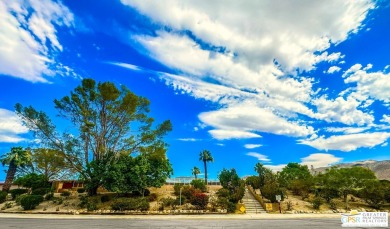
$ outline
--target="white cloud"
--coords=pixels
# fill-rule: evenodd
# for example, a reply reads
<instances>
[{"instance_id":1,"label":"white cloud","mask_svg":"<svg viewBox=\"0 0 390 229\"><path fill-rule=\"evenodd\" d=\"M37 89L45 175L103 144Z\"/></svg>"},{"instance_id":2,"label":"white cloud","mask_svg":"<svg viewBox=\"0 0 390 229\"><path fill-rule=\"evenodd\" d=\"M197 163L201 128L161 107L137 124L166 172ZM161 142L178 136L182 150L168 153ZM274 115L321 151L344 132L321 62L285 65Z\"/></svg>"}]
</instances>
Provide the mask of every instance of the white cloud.
<instances>
[{"instance_id":1,"label":"white cloud","mask_svg":"<svg viewBox=\"0 0 390 229\"><path fill-rule=\"evenodd\" d=\"M71 27L73 22L73 14L63 4L46 0L28 0L26 1L18 0L8 2L0 1L0 20L2 24L0 28L0 74L7 75L34 82L47 82L44 76L51 76L57 74L56 69L63 69L57 65L55 57L57 53L62 51L63 47L58 40L56 33L56 26L62 26Z\"/></svg>"},{"instance_id":2,"label":"white cloud","mask_svg":"<svg viewBox=\"0 0 390 229\"><path fill-rule=\"evenodd\" d=\"M342 69L340 67L336 66L331 66L327 71L326 73L331 74L336 73L334 72L338 72Z\"/></svg>"},{"instance_id":3,"label":"white cloud","mask_svg":"<svg viewBox=\"0 0 390 229\"><path fill-rule=\"evenodd\" d=\"M301 160L300 164L305 165L306 165L310 168L312 164L314 168L325 167L331 166L331 165L342 161L343 159L344 158L335 157L335 156L331 154L321 153L313 153L315 154L310 154L309 156L301 158ZM274 171L275 172L280 171L288 164L281 164L277 165L264 165L265 167L270 169Z\"/></svg>"},{"instance_id":4,"label":"white cloud","mask_svg":"<svg viewBox=\"0 0 390 229\"><path fill-rule=\"evenodd\" d=\"M322 120L326 120L328 122L338 122L350 125L356 124L360 126L365 125L371 124L374 120L373 114L366 113L359 109L362 104L363 99L356 94L350 94L346 99L342 97L338 97L333 100L328 100L325 95L320 97L320 98L313 100L312 104L316 106L317 110L315 117Z\"/></svg>"},{"instance_id":5,"label":"white cloud","mask_svg":"<svg viewBox=\"0 0 390 229\"><path fill-rule=\"evenodd\" d=\"M339 162L343 159L335 156L331 154L321 153L313 153L315 154L310 154L309 156L302 158L301 159L301 164L303 165L307 165L310 169L310 167L312 164L314 168L325 167Z\"/></svg>"},{"instance_id":6,"label":"white cloud","mask_svg":"<svg viewBox=\"0 0 390 229\"><path fill-rule=\"evenodd\" d=\"M193 142L200 141L200 139L192 138L180 138L176 140L188 142Z\"/></svg>"},{"instance_id":7,"label":"white cloud","mask_svg":"<svg viewBox=\"0 0 390 229\"><path fill-rule=\"evenodd\" d=\"M245 144L244 147L248 149L252 149L261 147L263 145L259 144Z\"/></svg>"},{"instance_id":8,"label":"white cloud","mask_svg":"<svg viewBox=\"0 0 390 229\"><path fill-rule=\"evenodd\" d=\"M298 140L299 143L311 146L319 150L339 150L348 152L355 150L359 148L371 148L375 146L380 145L386 142L389 137L390 139L390 133L384 132L375 132L371 133L363 133L343 135L336 135L326 138L323 137L323 136L313 140Z\"/></svg>"},{"instance_id":9,"label":"white cloud","mask_svg":"<svg viewBox=\"0 0 390 229\"><path fill-rule=\"evenodd\" d=\"M220 140L237 139L256 138L261 138L261 136L257 134L251 132L245 131L236 130L222 129L213 129L215 130L210 130L209 132L213 137L214 138Z\"/></svg>"},{"instance_id":10,"label":"white cloud","mask_svg":"<svg viewBox=\"0 0 390 229\"><path fill-rule=\"evenodd\" d=\"M336 127L330 127L326 128L326 131L332 133L341 133L339 132L346 134L354 134L363 132L369 129L369 127Z\"/></svg>"},{"instance_id":11,"label":"white cloud","mask_svg":"<svg viewBox=\"0 0 390 229\"><path fill-rule=\"evenodd\" d=\"M18 135L23 134L28 133L28 129L24 126L22 124L20 120L17 115L13 112L9 110L0 108L0 142L13 143L17 143L25 140L27 140L22 137Z\"/></svg>"},{"instance_id":12,"label":"white cloud","mask_svg":"<svg viewBox=\"0 0 390 229\"><path fill-rule=\"evenodd\" d=\"M260 161L270 162L270 159L265 155L254 152L250 152L245 155L251 156L256 158Z\"/></svg>"},{"instance_id":13,"label":"white cloud","mask_svg":"<svg viewBox=\"0 0 390 229\"><path fill-rule=\"evenodd\" d=\"M383 115L381 120L380 121L385 123L390 124L390 115Z\"/></svg>"},{"instance_id":14,"label":"white cloud","mask_svg":"<svg viewBox=\"0 0 390 229\"><path fill-rule=\"evenodd\" d=\"M366 67L362 69L362 65L358 64L355 64L348 70L343 75L345 83L349 83L349 84L353 83L357 85L356 88L356 92L364 96L368 96L374 99L383 101L387 103L390 102L390 73L385 73L386 69L383 71L371 72L367 72L372 68L371 64L367 65Z\"/></svg>"},{"instance_id":15,"label":"white cloud","mask_svg":"<svg viewBox=\"0 0 390 229\"><path fill-rule=\"evenodd\" d=\"M295 137L316 137L314 128L308 125L307 117L328 122L339 122L349 125L370 125L374 120L373 115L363 109L370 106L355 94L344 98L329 99L325 96L318 96L321 90L313 91L314 79L300 74L314 69L318 63L325 62L335 64L345 57L342 53L328 53L327 49L332 45L346 40L350 34L358 32L364 25L362 24L369 11L375 7L371 0L355 1L351 0L340 2L336 0L317 2L307 1L277 4L273 1L261 1L236 4L230 1L183 1L169 0L162 2L157 1L121 0L123 4L130 6L160 25L154 35L146 34L135 34L129 42L172 70L172 74L160 72L159 77L180 93L185 93L199 99L203 99L220 104L219 110L200 113L199 118L205 125L214 128L208 132L215 138L223 139L259 137L262 132ZM328 71L333 73L340 70L336 65ZM126 66L131 69L138 70L133 66ZM310 110L313 106L317 111Z\"/></svg>"},{"instance_id":16,"label":"white cloud","mask_svg":"<svg viewBox=\"0 0 390 229\"><path fill-rule=\"evenodd\" d=\"M181 1L171 0L163 1L121 0L123 4L136 8L140 13L148 16L154 21L177 31L189 30L197 37L208 43L218 47L225 47L237 56L237 60L252 68L258 68L271 63L275 59L285 68L291 70L297 68L307 70L312 69L314 64L323 60L331 61L340 56L340 54L334 54L330 57L313 54L317 51L323 51L330 46L330 42L337 43L345 40L350 32L354 33L358 31L369 10L375 7L371 1L355 1L351 0L340 2L336 0L320 2L304 1L299 2L271 1L248 2L238 4L232 1L217 0L212 2L208 1ZM169 10L165 9L169 4Z\"/></svg>"},{"instance_id":17,"label":"white cloud","mask_svg":"<svg viewBox=\"0 0 390 229\"><path fill-rule=\"evenodd\" d=\"M248 132L252 131L263 132L298 137L304 137L315 133L312 127L308 127L294 122L290 122L274 114L268 110L256 107L252 107L248 104L242 104L243 105L218 110L216 111L206 112L199 114L199 119L204 123L220 130L242 130Z\"/></svg>"}]
</instances>

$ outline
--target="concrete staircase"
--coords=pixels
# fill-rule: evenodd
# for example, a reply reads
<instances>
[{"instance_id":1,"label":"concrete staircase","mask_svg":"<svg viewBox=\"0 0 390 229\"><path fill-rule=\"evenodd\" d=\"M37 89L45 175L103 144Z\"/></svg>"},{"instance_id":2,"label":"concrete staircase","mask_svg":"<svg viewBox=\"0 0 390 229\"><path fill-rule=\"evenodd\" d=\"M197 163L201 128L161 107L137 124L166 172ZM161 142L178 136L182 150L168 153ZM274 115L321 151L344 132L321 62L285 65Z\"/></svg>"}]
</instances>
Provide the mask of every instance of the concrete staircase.
<instances>
[{"instance_id":1,"label":"concrete staircase","mask_svg":"<svg viewBox=\"0 0 390 229\"><path fill-rule=\"evenodd\" d=\"M260 204L254 197L250 191L246 188L245 193L245 194L242 200L245 206L246 210L246 214L267 214Z\"/></svg>"}]
</instances>

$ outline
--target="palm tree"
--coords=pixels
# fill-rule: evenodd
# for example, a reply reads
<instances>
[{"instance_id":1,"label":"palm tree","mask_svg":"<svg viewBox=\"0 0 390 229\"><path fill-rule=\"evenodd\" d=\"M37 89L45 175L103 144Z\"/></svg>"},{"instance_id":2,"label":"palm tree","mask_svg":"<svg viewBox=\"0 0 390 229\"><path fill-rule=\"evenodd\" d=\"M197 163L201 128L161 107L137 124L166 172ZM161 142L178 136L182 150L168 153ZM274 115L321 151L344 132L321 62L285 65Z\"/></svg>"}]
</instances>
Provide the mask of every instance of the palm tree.
<instances>
[{"instance_id":1,"label":"palm tree","mask_svg":"<svg viewBox=\"0 0 390 229\"><path fill-rule=\"evenodd\" d=\"M260 188L262 188L264 186L265 182L265 176L268 171L268 170L262 163L258 162L255 166L254 168L256 172L257 172L259 176L259 180Z\"/></svg>"},{"instance_id":2,"label":"palm tree","mask_svg":"<svg viewBox=\"0 0 390 229\"><path fill-rule=\"evenodd\" d=\"M202 161L203 161L204 165L205 177L205 181L206 185L208 184L207 181L207 162L213 162L214 160L211 154L208 150L203 150L200 154L199 160Z\"/></svg>"},{"instance_id":3,"label":"palm tree","mask_svg":"<svg viewBox=\"0 0 390 229\"><path fill-rule=\"evenodd\" d=\"M11 186L16 173L18 167L23 167L31 163L31 155L28 151L23 149L23 147L12 147L10 152L4 155L0 158L1 163L4 165L9 165L8 169L4 186L3 186L2 190L8 192Z\"/></svg>"},{"instance_id":4,"label":"palm tree","mask_svg":"<svg viewBox=\"0 0 390 229\"><path fill-rule=\"evenodd\" d=\"M195 177L196 180L197 178L197 174L200 174L200 169L198 167L194 166L192 169L192 173Z\"/></svg>"}]
</instances>

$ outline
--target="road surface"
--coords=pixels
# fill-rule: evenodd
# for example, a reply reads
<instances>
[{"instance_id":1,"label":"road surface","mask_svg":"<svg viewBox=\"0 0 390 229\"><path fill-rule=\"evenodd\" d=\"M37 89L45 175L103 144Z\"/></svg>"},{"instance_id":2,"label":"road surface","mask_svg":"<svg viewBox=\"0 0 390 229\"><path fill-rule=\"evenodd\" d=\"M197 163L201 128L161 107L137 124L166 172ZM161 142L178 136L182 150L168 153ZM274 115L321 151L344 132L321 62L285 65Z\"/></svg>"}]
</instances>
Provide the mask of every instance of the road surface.
<instances>
[{"instance_id":1,"label":"road surface","mask_svg":"<svg viewBox=\"0 0 390 229\"><path fill-rule=\"evenodd\" d=\"M186 228L190 229L195 228L207 229L240 228L258 229L261 228L282 228L289 229L320 228L327 229L334 228L341 229L341 224L340 219L332 218L318 218L296 219L212 219L142 219L126 218L122 219L118 218L88 218L66 219L61 218L57 219L51 218L6 218L0 217L0 229L34 229L38 228L43 229L67 229L71 228L86 229L92 228L95 229L108 229L127 228L134 229L159 228L163 229L170 228Z\"/></svg>"}]
</instances>

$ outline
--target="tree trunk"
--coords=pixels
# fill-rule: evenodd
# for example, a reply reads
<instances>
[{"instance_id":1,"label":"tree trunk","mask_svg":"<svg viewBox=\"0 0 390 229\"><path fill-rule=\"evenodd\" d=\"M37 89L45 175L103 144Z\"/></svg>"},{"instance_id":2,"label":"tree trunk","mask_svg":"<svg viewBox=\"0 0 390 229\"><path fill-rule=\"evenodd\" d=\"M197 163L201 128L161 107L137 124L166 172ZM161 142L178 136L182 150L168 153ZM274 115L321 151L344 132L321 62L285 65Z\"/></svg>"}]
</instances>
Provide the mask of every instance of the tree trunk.
<instances>
[{"instance_id":1,"label":"tree trunk","mask_svg":"<svg viewBox=\"0 0 390 229\"><path fill-rule=\"evenodd\" d=\"M208 179L207 174L207 166L206 161L204 161L205 175L205 182L207 186L208 184L208 182L207 177Z\"/></svg>"},{"instance_id":2,"label":"tree trunk","mask_svg":"<svg viewBox=\"0 0 390 229\"><path fill-rule=\"evenodd\" d=\"M14 161L11 161L11 162L8 169L4 186L3 186L2 190L8 192L10 189L15 175L17 170L17 166L14 163Z\"/></svg>"},{"instance_id":3,"label":"tree trunk","mask_svg":"<svg viewBox=\"0 0 390 229\"><path fill-rule=\"evenodd\" d=\"M195 172L194 177L195 175L195 181L197 178L197 174Z\"/></svg>"},{"instance_id":4,"label":"tree trunk","mask_svg":"<svg viewBox=\"0 0 390 229\"><path fill-rule=\"evenodd\" d=\"M346 210L350 209L349 208L348 201L348 193L346 192L343 193L344 197L344 201L346 205Z\"/></svg>"}]
</instances>

